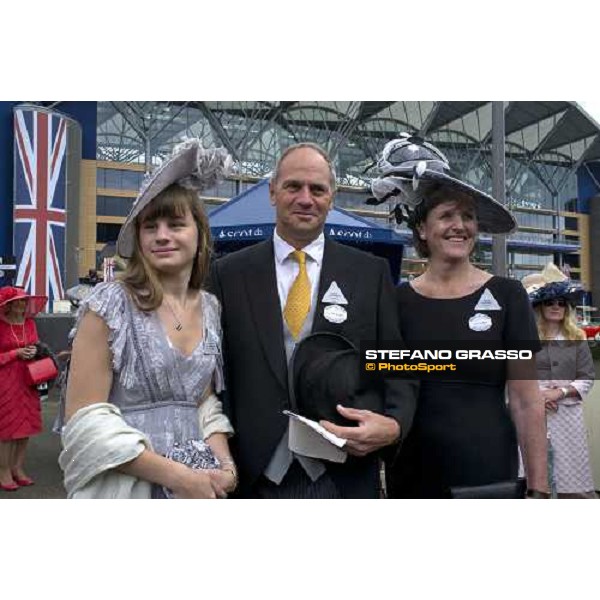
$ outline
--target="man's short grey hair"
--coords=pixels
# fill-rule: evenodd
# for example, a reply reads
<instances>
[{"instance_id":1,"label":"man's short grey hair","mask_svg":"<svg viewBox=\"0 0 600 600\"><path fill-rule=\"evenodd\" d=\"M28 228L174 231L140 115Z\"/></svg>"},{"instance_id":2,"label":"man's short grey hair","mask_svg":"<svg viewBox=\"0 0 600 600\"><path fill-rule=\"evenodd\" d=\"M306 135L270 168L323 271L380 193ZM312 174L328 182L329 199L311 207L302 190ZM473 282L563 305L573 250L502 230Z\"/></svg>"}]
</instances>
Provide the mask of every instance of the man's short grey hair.
<instances>
[{"instance_id":1,"label":"man's short grey hair","mask_svg":"<svg viewBox=\"0 0 600 600\"><path fill-rule=\"evenodd\" d=\"M285 149L277 162L274 170L271 175L270 180L273 183L277 182L280 174L281 165L285 158L294 151L299 149L306 148L312 149L322 156L327 163L330 173L330 184L332 192L336 191L337 184L336 181L336 172L330 157L326 150L316 143L310 142L301 142L290 146Z\"/></svg>"}]
</instances>

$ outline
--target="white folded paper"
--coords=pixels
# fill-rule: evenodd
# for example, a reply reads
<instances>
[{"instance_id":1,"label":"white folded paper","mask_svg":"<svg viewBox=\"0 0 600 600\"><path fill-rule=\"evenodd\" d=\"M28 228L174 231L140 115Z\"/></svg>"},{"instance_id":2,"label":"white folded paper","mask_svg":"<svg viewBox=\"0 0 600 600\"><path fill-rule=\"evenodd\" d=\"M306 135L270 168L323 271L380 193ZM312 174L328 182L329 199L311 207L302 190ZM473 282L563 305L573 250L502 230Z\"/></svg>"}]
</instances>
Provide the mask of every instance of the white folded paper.
<instances>
[{"instance_id":1,"label":"white folded paper","mask_svg":"<svg viewBox=\"0 0 600 600\"><path fill-rule=\"evenodd\" d=\"M286 410L282 412L289 417L289 450L300 455L318 459L341 463L346 461L347 453L343 448L346 444L346 440L335 435L326 430L317 422L306 418Z\"/></svg>"}]
</instances>

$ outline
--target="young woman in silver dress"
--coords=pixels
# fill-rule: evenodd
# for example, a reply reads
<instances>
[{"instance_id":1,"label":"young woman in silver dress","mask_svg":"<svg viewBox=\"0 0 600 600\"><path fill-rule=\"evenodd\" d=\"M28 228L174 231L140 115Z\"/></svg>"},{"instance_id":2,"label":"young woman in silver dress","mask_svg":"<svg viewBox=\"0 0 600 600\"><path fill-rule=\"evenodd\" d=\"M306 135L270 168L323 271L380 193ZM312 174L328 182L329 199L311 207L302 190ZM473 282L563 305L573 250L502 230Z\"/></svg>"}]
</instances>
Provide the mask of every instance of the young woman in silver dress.
<instances>
[{"instance_id":1,"label":"young woman in silver dress","mask_svg":"<svg viewBox=\"0 0 600 600\"><path fill-rule=\"evenodd\" d=\"M65 485L69 497L129 497L223 498L235 488L237 475L226 441L233 431L215 394L223 387L221 356L220 308L216 298L202 289L210 261L210 235L208 221L198 199L198 191L213 184L228 166L230 158L222 151L206 151L197 140L190 140L176 148L172 157L156 170L144 185L119 235L118 253L129 260L121 280L100 285L81 303L76 324L66 397L66 424L62 431L63 449L59 461L65 473Z\"/></svg>"}]
</instances>

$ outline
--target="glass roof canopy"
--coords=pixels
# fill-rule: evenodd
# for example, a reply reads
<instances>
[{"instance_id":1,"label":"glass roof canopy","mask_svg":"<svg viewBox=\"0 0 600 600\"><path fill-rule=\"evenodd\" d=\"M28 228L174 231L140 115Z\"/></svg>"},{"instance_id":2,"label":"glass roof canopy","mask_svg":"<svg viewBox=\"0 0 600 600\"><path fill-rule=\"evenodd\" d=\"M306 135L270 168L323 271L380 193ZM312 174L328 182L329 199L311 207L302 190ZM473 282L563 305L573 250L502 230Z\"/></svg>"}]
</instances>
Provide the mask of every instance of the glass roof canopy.
<instances>
[{"instance_id":1,"label":"glass roof canopy","mask_svg":"<svg viewBox=\"0 0 600 600\"><path fill-rule=\"evenodd\" d=\"M152 163L157 163L169 153L174 145L186 137L200 137L208 146L225 146L236 160L239 176L262 177L271 171L277 158L285 147L300 141L314 141L325 147L335 161L340 184L367 186L378 154L386 143L403 131L417 133L436 144L447 154L453 168L461 176L485 188L491 187L491 102L375 101L353 102L213 101L147 102L98 102L97 155L98 160L145 163L147 155ZM587 161L600 160L600 126L574 102L516 102L505 102L505 122L508 184L516 182L521 172L533 172L552 194L557 193L569 175Z\"/></svg>"},{"instance_id":2,"label":"glass roof canopy","mask_svg":"<svg viewBox=\"0 0 600 600\"><path fill-rule=\"evenodd\" d=\"M464 136L464 141L479 144L487 142L491 129L491 102L323 102L191 102L98 102L99 152L123 150L131 160L143 155L147 136L158 153L187 134L210 137L242 155L253 147L282 135L300 142L306 134L306 128L321 131L323 142L333 150L359 133L369 133L373 136L388 139L402 129L426 135L440 134ZM523 153L563 155L569 161L578 161L600 132L598 125L575 102L506 102L506 124L507 140ZM585 158L589 160L600 158L600 146Z\"/></svg>"}]
</instances>

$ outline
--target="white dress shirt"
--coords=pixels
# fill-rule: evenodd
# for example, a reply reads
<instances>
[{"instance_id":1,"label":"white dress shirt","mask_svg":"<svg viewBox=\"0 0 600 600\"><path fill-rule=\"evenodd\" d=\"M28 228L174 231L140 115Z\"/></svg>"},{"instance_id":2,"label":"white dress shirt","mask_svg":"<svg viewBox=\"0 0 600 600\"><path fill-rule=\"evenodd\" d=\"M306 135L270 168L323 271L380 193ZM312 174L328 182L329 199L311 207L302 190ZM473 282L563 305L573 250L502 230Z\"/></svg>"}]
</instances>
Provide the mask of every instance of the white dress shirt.
<instances>
[{"instance_id":1,"label":"white dress shirt","mask_svg":"<svg viewBox=\"0 0 600 600\"><path fill-rule=\"evenodd\" d=\"M295 457L312 481L316 481L325 471L322 461L304 456L294 455L289 449L289 426L277 447L264 473L266 477L275 483L280 484L292 463ZM290 255L296 249L285 241L275 231L273 240L277 283L281 309L283 313L289 292L299 272L299 263ZM306 266L311 288L311 309L302 328L301 335L306 335L312 328L317 300L318 286L321 272L324 250L324 236L322 232L315 240L302 249L307 255ZM284 323L284 340L287 362L289 362L297 341L293 337Z\"/></svg>"},{"instance_id":2,"label":"white dress shirt","mask_svg":"<svg viewBox=\"0 0 600 600\"><path fill-rule=\"evenodd\" d=\"M277 230L274 233L274 245L276 276L278 287L278 291L282 313L284 310L288 294L299 272L299 264L290 254L296 249L278 235ZM311 287L311 305L314 306L322 265L324 250L324 235L322 232L315 240L302 249L307 255L306 265Z\"/></svg>"}]
</instances>

